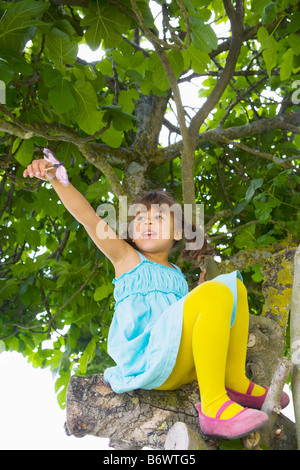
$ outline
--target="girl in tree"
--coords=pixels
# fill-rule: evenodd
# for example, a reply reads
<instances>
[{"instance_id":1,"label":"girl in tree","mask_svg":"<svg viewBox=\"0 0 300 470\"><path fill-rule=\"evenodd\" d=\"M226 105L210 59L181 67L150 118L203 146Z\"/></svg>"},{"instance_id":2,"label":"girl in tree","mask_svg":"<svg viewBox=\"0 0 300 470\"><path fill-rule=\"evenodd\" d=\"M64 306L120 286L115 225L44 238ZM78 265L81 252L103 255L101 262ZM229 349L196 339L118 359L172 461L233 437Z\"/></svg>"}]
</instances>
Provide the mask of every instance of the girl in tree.
<instances>
[{"instance_id":1,"label":"girl in tree","mask_svg":"<svg viewBox=\"0 0 300 470\"><path fill-rule=\"evenodd\" d=\"M249 313L246 288L238 271L204 282L189 292L186 280L179 267L168 262L169 251L183 238L182 226L170 209L175 202L163 192L147 192L135 202L136 208L131 225L131 232L127 239L118 237L105 221L98 216L84 197L64 177L57 178L58 170L46 159L34 160L22 175L50 181L65 207L84 227L97 246L111 261L115 269L114 294L116 302L115 311L108 337L108 351L117 365L106 370L103 376L117 394L139 388L165 390L173 390L193 381L198 380L201 402L195 406L199 413L200 427L206 435L231 439L243 436L267 424L268 416L260 410L266 396L267 388L255 384L246 377L245 366L249 319ZM204 240L203 248L194 252L193 257L204 256L210 249ZM283 394L280 406L285 407L289 400L287 394ZM61 165L56 161L57 168L62 170Z\"/></svg>"}]
</instances>

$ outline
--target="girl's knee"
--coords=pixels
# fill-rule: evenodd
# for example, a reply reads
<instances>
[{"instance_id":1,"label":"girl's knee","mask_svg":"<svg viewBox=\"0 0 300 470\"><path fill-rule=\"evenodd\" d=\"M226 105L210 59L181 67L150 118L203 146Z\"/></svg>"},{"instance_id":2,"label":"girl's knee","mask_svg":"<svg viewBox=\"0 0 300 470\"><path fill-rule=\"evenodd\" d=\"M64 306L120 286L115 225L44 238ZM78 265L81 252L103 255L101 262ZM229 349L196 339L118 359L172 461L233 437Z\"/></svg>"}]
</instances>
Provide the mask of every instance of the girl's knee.
<instances>
[{"instance_id":1,"label":"girl's knee","mask_svg":"<svg viewBox=\"0 0 300 470\"><path fill-rule=\"evenodd\" d=\"M212 280L203 283L198 286L191 291L190 291L189 295L200 299L204 297L209 298L213 300L217 298L221 298L223 299L227 298L233 301L233 295L231 289L224 283L220 281L216 280Z\"/></svg>"},{"instance_id":2,"label":"girl's knee","mask_svg":"<svg viewBox=\"0 0 300 470\"><path fill-rule=\"evenodd\" d=\"M239 279L237 277L237 292L238 298L243 297L248 297L247 289L243 282Z\"/></svg>"}]
</instances>

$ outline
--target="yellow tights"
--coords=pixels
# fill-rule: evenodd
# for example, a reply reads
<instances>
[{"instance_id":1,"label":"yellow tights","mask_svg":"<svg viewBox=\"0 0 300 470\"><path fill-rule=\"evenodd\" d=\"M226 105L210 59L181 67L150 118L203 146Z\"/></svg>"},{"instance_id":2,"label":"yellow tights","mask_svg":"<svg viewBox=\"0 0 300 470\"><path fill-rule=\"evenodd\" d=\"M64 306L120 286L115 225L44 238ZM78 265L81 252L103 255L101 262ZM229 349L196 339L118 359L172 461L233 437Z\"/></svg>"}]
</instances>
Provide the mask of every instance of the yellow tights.
<instances>
[{"instance_id":1,"label":"yellow tights","mask_svg":"<svg viewBox=\"0 0 300 470\"><path fill-rule=\"evenodd\" d=\"M237 278L237 303L235 323L230 327L233 304L233 294L227 285L222 282L213 280L203 283L191 291L186 298L183 311L183 325L181 341L176 362L171 374L164 384L157 389L164 390L172 390L198 379L201 399L201 407L204 414L214 418L222 404L229 399L226 393L225 386L245 394L249 385L249 380L246 376L245 371L246 352L248 338L249 312L246 288L241 281ZM233 403L221 415L220 419L227 419L233 416L243 409L240 405ZM255 384L252 395L259 396L265 394L265 389Z\"/></svg>"}]
</instances>

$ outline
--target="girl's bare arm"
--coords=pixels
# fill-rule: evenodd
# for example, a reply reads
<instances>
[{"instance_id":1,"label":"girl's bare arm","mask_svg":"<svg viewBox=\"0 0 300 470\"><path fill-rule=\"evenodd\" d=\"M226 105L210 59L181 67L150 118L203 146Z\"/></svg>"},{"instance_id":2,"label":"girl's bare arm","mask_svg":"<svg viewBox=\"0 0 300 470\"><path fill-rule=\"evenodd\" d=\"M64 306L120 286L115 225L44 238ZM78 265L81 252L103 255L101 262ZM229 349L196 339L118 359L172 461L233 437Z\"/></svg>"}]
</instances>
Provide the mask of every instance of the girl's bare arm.
<instances>
[{"instance_id":1,"label":"girl's bare arm","mask_svg":"<svg viewBox=\"0 0 300 470\"><path fill-rule=\"evenodd\" d=\"M49 169L53 165L42 158L41 160L34 160L23 173L23 176L37 177L41 179L50 181L54 189L58 195L61 201L69 212L73 215L78 222L83 225L89 235L98 247L111 261L115 267L127 257L133 249L125 240L119 238L117 234L113 231L105 221L98 216L90 204L78 190L70 183L65 187L60 181L55 178L55 169Z\"/></svg>"}]
</instances>

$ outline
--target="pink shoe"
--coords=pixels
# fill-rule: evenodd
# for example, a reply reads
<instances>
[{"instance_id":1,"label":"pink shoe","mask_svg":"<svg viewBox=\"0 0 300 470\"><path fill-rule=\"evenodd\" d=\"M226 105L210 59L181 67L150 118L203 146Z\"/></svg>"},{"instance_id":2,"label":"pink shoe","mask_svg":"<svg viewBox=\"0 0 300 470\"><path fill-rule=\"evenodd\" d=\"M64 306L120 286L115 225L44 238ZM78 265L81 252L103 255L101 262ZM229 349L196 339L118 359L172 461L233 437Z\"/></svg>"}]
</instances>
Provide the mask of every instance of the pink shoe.
<instances>
[{"instance_id":1,"label":"pink shoe","mask_svg":"<svg viewBox=\"0 0 300 470\"><path fill-rule=\"evenodd\" d=\"M202 413L200 403L196 404L195 407L199 413L199 421L202 432L208 436L225 439L236 439L245 436L253 431L262 427L268 422L268 418L267 414L261 411L245 408L241 411L231 418L223 420L219 419L223 411L234 402L232 400L228 400L220 408L215 418L208 417Z\"/></svg>"},{"instance_id":2,"label":"pink shoe","mask_svg":"<svg viewBox=\"0 0 300 470\"><path fill-rule=\"evenodd\" d=\"M246 407L258 409L260 410L264 402L269 389L263 386L266 390L263 396L252 396L251 394L255 384L251 380L246 394L238 392L226 387L227 395L228 393L229 398L233 400L237 403L241 405ZM282 410L288 405L290 400L288 395L284 391L281 396L280 405Z\"/></svg>"}]
</instances>

